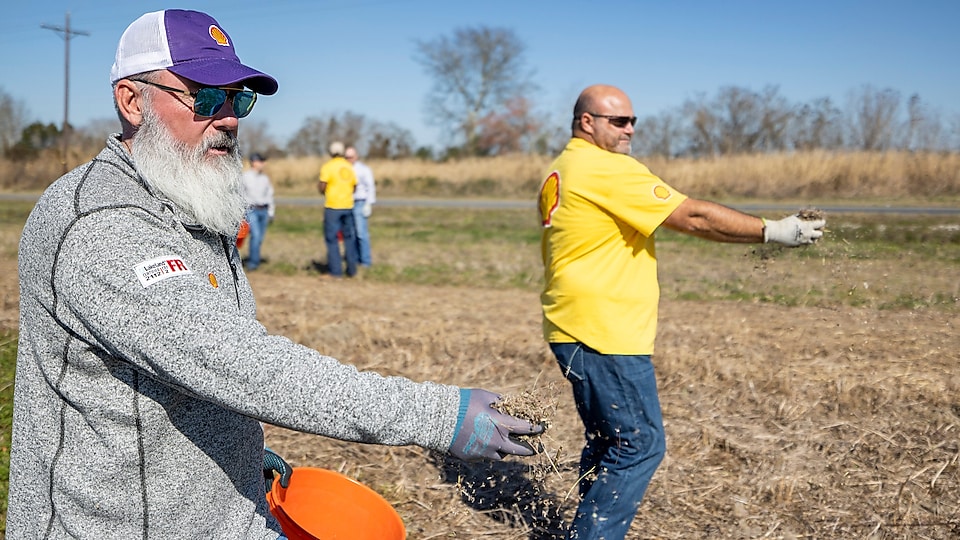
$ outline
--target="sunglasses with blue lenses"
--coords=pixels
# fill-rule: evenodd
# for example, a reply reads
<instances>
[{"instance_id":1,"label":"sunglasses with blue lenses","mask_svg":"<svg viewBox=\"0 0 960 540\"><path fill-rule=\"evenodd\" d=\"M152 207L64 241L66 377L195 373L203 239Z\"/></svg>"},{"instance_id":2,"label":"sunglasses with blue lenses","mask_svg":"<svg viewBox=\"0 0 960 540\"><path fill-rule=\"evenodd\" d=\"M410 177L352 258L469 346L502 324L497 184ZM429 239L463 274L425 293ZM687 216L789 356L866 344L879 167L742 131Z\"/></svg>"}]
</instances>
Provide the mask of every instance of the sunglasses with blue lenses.
<instances>
[{"instance_id":1,"label":"sunglasses with blue lenses","mask_svg":"<svg viewBox=\"0 0 960 540\"><path fill-rule=\"evenodd\" d=\"M197 116L210 117L216 115L227 100L231 98L233 111L238 118L243 118L251 112L258 96L255 92L238 89L211 87L204 87L194 92L170 87L149 81L137 79L132 80L152 86L168 92L184 95L193 98L193 111Z\"/></svg>"}]
</instances>

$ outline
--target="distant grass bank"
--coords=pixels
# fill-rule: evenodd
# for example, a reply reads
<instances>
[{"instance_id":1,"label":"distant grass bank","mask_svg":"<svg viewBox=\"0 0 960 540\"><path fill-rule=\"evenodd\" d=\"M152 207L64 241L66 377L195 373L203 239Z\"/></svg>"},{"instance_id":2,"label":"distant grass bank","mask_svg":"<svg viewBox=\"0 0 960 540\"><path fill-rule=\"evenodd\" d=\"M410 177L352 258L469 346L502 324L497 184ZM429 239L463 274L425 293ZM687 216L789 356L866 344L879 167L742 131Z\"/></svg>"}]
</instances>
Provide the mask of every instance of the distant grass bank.
<instances>
[{"instance_id":1,"label":"distant grass bank","mask_svg":"<svg viewBox=\"0 0 960 540\"><path fill-rule=\"evenodd\" d=\"M910 152L849 152L812 151L787 153L668 159L660 157L640 158L653 172L681 191L703 198L780 200L785 199L924 201L960 201L960 153ZM439 162L410 159L368 161L377 179L378 194L384 197L477 197L533 199L553 156L514 154L485 158L469 158ZM267 160L266 172L272 179L279 196L316 196L317 174L326 157L276 158ZM62 173L60 159L44 159L20 164L0 159L0 190L39 192ZM71 167L89 160L91 156L74 156Z\"/></svg>"}]
</instances>

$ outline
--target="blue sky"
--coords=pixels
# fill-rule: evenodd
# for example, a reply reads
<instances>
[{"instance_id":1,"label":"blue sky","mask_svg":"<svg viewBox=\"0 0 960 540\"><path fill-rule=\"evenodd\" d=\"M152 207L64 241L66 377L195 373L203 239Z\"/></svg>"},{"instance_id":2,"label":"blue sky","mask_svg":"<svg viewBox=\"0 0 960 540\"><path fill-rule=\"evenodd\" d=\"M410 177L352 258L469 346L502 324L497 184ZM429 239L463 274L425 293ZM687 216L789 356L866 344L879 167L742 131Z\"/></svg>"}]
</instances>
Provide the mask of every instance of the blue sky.
<instances>
[{"instance_id":1,"label":"blue sky","mask_svg":"<svg viewBox=\"0 0 960 540\"><path fill-rule=\"evenodd\" d=\"M89 32L70 41L70 122L81 127L90 120L114 118L108 79L116 44L124 28L142 13L167 8L197 9L212 14L232 37L242 61L279 79L279 94L262 97L250 118L266 122L269 131L281 144L299 128L306 117L350 111L411 130L419 145L443 145L438 130L428 124L424 104L431 82L413 58L416 40L431 40L461 27L481 25L512 28L526 45L525 60L540 88L534 106L547 118L564 126L578 92L588 85L601 82L620 86L630 95L638 116L660 113L702 93L712 97L720 87L734 85L757 91L774 84L791 103L829 97L842 108L849 93L865 84L898 90L905 97L917 93L928 106L951 117L960 112L960 1L811 0L799 1L604 1L488 0L481 2L426 0L213 0L188 2L44 0L5 3L0 21L0 89L26 104L32 120L60 124L63 118L64 39L41 24L62 26L69 10L73 29Z\"/></svg>"}]
</instances>

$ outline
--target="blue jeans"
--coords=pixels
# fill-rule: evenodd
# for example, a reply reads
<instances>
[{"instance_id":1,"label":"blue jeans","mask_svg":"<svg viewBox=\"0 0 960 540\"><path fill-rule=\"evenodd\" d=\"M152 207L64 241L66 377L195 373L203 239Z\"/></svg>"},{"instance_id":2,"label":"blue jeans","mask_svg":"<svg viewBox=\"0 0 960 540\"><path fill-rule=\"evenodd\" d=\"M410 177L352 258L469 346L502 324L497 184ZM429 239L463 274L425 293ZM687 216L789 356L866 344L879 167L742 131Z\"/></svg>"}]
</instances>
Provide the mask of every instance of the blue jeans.
<instances>
[{"instance_id":1,"label":"blue jeans","mask_svg":"<svg viewBox=\"0 0 960 540\"><path fill-rule=\"evenodd\" d=\"M564 375L571 383L577 409L585 427L586 444L581 454L580 473L584 478L579 486L581 498L569 537L578 540L622 540L627 533L650 481L666 452L665 436L653 365L650 355L604 355L580 343L550 343L551 348Z\"/></svg>"},{"instance_id":2,"label":"blue jeans","mask_svg":"<svg viewBox=\"0 0 960 540\"><path fill-rule=\"evenodd\" d=\"M343 275L343 269L338 237L338 233L342 234L346 261L346 274L351 277L356 274L358 261L354 222L352 209L335 209L325 208L323 229L327 252L327 260L330 274L339 277Z\"/></svg>"},{"instance_id":3,"label":"blue jeans","mask_svg":"<svg viewBox=\"0 0 960 540\"><path fill-rule=\"evenodd\" d=\"M260 265L261 259L260 251L265 234L269 221L269 212L267 208L256 208L250 207L246 212L246 217L249 227L249 254L246 266L248 270L254 270Z\"/></svg>"},{"instance_id":4,"label":"blue jeans","mask_svg":"<svg viewBox=\"0 0 960 540\"><path fill-rule=\"evenodd\" d=\"M363 216L362 210L366 200L358 199L354 201L353 214L355 222L359 264L362 266L370 266L372 262L370 243L370 237L368 227L367 218Z\"/></svg>"}]
</instances>

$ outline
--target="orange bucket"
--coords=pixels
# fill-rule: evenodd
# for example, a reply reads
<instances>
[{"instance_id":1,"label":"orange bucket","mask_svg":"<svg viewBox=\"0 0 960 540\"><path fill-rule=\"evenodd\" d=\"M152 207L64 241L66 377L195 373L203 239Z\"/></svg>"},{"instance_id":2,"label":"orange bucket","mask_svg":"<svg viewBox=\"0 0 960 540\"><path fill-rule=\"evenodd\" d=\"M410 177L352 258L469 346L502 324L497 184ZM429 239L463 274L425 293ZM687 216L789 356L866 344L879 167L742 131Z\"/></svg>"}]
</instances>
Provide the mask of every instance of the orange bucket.
<instances>
[{"instance_id":1,"label":"orange bucket","mask_svg":"<svg viewBox=\"0 0 960 540\"><path fill-rule=\"evenodd\" d=\"M284 489L276 479L266 496L272 514L276 517L289 540L402 540L406 538L405 528L399 515L385 499L373 490L348 477L330 470L308 467L294 467L288 487Z\"/></svg>"},{"instance_id":2,"label":"orange bucket","mask_svg":"<svg viewBox=\"0 0 960 540\"><path fill-rule=\"evenodd\" d=\"M241 221L240 227L238 233L236 244L238 248L241 248L243 244L245 239L249 234L249 224L245 219Z\"/></svg>"}]
</instances>

